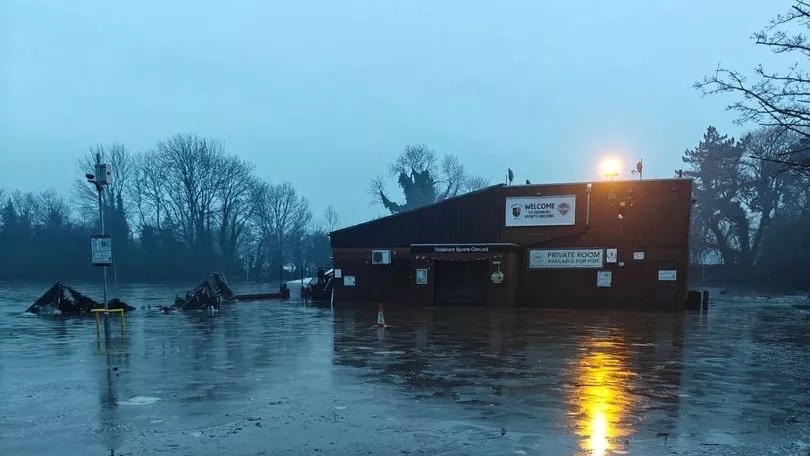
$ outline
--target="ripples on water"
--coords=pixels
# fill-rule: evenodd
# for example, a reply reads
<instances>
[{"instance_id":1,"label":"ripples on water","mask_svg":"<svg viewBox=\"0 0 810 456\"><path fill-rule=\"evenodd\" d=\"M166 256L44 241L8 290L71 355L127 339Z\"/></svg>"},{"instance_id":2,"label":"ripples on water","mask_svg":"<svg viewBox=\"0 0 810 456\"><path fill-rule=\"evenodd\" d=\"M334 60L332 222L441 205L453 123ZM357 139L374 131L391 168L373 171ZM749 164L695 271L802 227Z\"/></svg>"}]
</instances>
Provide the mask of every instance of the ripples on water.
<instances>
[{"instance_id":1,"label":"ripples on water","mask_svg":"<svg viewBox=\"0 0 810 456\"><path fill-rule=\"evenodd\" d=\"M69 449L95 455L108 450L152 452L217 454L217 447L245 455L270 448L279 451L319 445L335 454L423 448L429 454L764 454L806 454L810 420L808 333L809 315L804 296L769 299L716 296L709 315L525 310L503 311L451 308L386 308L387 330L374 329L376 306L358 306L333 310L293 301L237 304L216 315L170 314L144 308L127 316L127 339L106 351L96 345L94 324L88 319L44 319L20 313L49 286L1 284L0 299L0 454L62 454ZM119 295L136 307L169 304L182 286L122 286ZM267 441L268 428L286 437ZM95 297L96 286L76 287ZM257 291L256 287L234 287L241 292Z\"/></svg>"}]
</instances>

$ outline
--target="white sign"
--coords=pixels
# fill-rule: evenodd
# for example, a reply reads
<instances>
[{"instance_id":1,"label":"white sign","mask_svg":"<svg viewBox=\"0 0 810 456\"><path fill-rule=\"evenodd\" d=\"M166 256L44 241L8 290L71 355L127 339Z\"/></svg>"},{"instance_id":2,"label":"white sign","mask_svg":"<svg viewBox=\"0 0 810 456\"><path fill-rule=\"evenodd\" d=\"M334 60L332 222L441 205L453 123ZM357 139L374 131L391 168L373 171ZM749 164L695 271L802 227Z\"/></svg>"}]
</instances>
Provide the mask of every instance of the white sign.
<instances>
[{"instance_id":1,"label":"white sign","mask_svg":"<svg viewBox=\"0 0 810 456\"><path fill-rule=\"evenodd\" d=\"M343 277L343 285L348 287L352 287L355 286L355 276L351 276L347 275Z\"/></svg>"},{"instance_id":2,"label":"white sign","mask_svg":"<svg viewBox=\"0 0 810 456\"><path fill-rule=\"evenodd\" d=\"M418 268L420 269L416 269L416 283L419 285L424 285L428 283L428 270L424 268Z\"/></svg>"},{"instance_id":3,"label":"white sign","mask_svg":"<svg viewBox=\"0 0 810 456\"><path fill-rule=\"evenodd\" d=\"M524 226L546 226L575 225L576 195L563 195L561 196L539 196L517 197L507 197L505 204L505 226L509 227Z\"/></svg>"},{"instance_id":4,"label":"white sign","mask_svg":"<svg viewBox=\"0 0 810 456\"><path fill-rule=\"evenodd\" d=\"M635 253L634 251L633 258L635 260L644 260L645 256L645 253L642 251L636 251Z\"/></svg>"},{"instance_id":5,"label":"white sign","mask_svg":"<svg viewBox=\"0 0 810 456\"><path fill-rule=\"evenodd\" d=\"M606 250L606 262L609 263L616 263L618 258L618 252L616 248L610 248Z\"/></svg>"},{"instance_id":6,"label":"white sign","mask_svg":"<svg viewBox=\"0 0 810 456\"><path fill-rule=\"evenodd\" d=\"M612 279L612 271L597 271L597 287L611 287Z\"/></svg>"},{"instance_id":7,"label":"white sign","mask_svg":"<svg viewBox=\"0 0 810 456\"><path fill-rule=\"evenodd\" d=\"M91 238L91 252L92 264L97 265L112 265L112 255L111 240L109 235L93 235Z\"/></svg>"},{"instance_id":8,"label":"white sign","mask_svg":"<svg viewBox=\"0 0 810 456\"><path fill-rule=\"evenodd\" d=\"M604 264L604 260L603 249L538 249L529 251L529 267L534 269L541 268L601 268Z\"/></svg>"},{"instance_id":9,"label":"white sign","mask_svg":"<svg viewBox=\"0 0 810 456\"><path fill-rule=\"evenodd\" d=\"M658 273L658 280L661 281L676 281L677 279L677 271L675 270L659 270Z\"/></svg>"},{"instance_id":10,"label":"white sign","mask_svg":"<svg viewBox=\"0 0 810 456\"><path fill-rule=\"evenodd\" d=\"M335 269L334 272L334 277L337 279L342 278L342 269Z\"/></svg>"}]
</instances>

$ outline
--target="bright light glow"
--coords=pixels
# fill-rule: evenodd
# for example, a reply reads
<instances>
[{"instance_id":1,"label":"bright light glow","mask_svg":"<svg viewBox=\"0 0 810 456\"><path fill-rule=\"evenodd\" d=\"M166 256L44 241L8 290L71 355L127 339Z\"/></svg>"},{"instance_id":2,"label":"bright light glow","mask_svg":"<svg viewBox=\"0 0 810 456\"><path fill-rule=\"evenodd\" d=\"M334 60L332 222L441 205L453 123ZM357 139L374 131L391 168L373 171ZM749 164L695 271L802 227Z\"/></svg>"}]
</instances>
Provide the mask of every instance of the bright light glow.
<instances>
[{"instance_id":1,"label":"bright light glow","mask_svg":"<svg viewBox=\"0 0 810 456\"><path fill-rule=\"evenodd\" d=\"M601 174L605 177L612 178L619 176L622 168L622 161L615 157L607 157L603 159L600 165L600 170Z\"/></svg>"},{"instance_id":2,"label":"bright light glow","mask_svg":"<svg viewBox=\"0 0 810 456\"><path fill-rule=\"evenodd\" d=\"M593 456L604 456L609 448L608 431L608 419L606 413L603 411L594 411L594 412L591 418L589 445Z\"/></svg>"}]
</instances>

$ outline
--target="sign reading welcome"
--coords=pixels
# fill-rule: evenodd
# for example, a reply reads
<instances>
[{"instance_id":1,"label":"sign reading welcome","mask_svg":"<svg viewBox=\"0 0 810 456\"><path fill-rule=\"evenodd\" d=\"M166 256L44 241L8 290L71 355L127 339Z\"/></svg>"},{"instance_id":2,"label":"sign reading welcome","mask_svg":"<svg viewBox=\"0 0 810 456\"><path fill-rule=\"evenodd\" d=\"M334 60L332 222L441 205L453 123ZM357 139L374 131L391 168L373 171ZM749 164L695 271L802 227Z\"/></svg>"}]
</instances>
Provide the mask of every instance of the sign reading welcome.
<instances>
[{"instance_id":1,"label":"sign reading welcome","mask_svg":"<svg viewBox=\"0 0 810 456\"><path fill-rule=\"evenodd\" d=\"M529 251L529 267L535 269L548 268L601 268L604 264L604 249L594 248L583 249L571 248L569 249L534 249Z\"/></svg>"},{"instance_id":2,"label":"sign reading welcome","mask_svg":"<svg viewBox=\"0 0 810 456\"><path fill-rule=\"evenodd\" d=\"M560 196L539 196L517 197L507 197L505 207L505 223L506 227L525 226L548 226L575 225L576 195L562 195Z\"/></svg>"}]
</instances>

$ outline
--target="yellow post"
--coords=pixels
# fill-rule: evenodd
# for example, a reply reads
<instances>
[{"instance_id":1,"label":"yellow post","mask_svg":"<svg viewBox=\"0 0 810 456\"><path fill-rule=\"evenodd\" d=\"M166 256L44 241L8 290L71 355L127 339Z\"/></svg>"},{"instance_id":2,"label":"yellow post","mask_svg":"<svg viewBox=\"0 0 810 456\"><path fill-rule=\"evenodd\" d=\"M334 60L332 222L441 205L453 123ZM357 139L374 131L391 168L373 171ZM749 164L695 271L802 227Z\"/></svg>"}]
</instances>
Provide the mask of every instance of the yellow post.
<instances>
[{"instance_id":1,"label":"yellow post","mask_svg":"<svg viewBox=\"0 0 810 456\"><path fill-rule=\"evenodd\" d=\"M101 338L100 337L100 319L99 314L103 313L108 316L112 313L116 313L120 315L120 320L121 336L123 340L125 337L125 324L124 309L92 309L91 311L94 313L96 322L96 329L97 339Z\"/></svg>"}]
</instances>

